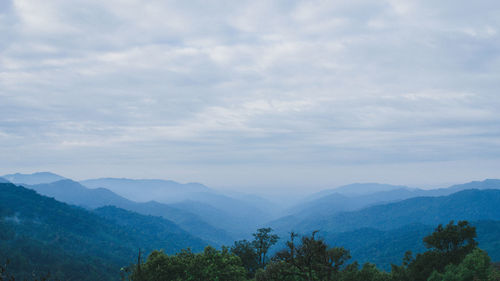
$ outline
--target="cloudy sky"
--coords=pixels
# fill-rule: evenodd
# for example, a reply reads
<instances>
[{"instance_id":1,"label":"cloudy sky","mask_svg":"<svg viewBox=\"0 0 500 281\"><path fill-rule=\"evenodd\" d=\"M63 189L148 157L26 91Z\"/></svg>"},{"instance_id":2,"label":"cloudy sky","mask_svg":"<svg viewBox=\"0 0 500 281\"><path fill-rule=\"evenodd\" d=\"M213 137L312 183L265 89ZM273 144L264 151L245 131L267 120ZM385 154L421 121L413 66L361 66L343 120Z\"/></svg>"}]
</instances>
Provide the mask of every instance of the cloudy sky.
<instances>
[{"instance_id":1,"label":"cloudy sky","mask_svg":"<svg viewBox=\"0 0 500 281\"><path fill-rule=\"evenodd\" d=\"M216 187L260 190L268 188L318 189L347 183L372 181L423 186L432 186L485 178L500 178L500 1L404 1L400 0L346 1L252 1L38 0L0 0L0 173L50 171L77 179L105 176L172 179L183 182L196 181Z\"/></svg>"}]
</instances>

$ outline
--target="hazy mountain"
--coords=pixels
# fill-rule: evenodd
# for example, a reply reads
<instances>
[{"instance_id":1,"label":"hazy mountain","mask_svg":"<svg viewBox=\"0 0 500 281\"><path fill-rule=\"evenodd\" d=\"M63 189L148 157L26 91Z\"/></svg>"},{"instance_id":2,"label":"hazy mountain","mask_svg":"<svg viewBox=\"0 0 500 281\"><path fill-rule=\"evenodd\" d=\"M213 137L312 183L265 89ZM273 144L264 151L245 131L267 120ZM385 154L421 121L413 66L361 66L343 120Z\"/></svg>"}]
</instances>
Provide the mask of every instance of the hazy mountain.
<instances>
[{"instance_id":1,"label":"hazy mountain","mask_svg":"<svg viewBox=\"0 0 500 281\"><path fill-rule=\"evenodd\" d=\"M0 178L0 183L11 183L9 181L1 177Z\"/></svg>"},{"instance_id":2,"label":"hazy mountain","mask_svg":"<svg viewBox=\"0 0 500 281\"><path fill-rule=\"evenodd\" d=\"M20 173L10 174L2 176L5 179L12 183L17 184L22 184L20 185L26 184L31 185L35 184L48 183L57 181L65 179L65 178L59 175L53 173L47 172L36 172L38 173L28 174L22 174Z\"/></svg>"},{"instance_id":3,"label":"hazy mountain","mask_svg":"<svg viewBox=\"0 0 500 281\"><path fill-rule=\"evenodd\" d=\"M327 215L332 215L341 212L359 210L363 208L378 204L393 202L418 196L426 193L419 193L418 190L400 189L395 190L379 192L366 195L356 196L347 196L337 193L329 194L319 198L301 203L294 206L285 211L286 216L278 219L271 223L276 224L282 224L293 216L293 220L304 220L310 217L321 217Z\"/></svg>"},{"instance_id":4,"label":"hazy mountain","mask_svg":"<svg viewBox=\"0 0 500 281\"><path fill-rule=\"evenodd\" d=\"M220 193L232 198L242 201L269 215L273 217L281 214L284 208L282 206L279 202L272 201L268 199L258 195L234 191L225 191Z\"/></svg>"},{"instance_id":5,"label":"hazy mountain","mask_svg":"<svg viewBox=\"0 0 500 281\"><path fill-rule=\"evenodd\" d=\"M190 183L182 184L174 181L154 179L137 179L115 178L102 178L98 179L92 179L81 181L79 182L88 188L105 188L110 190L117 194L134 201L145 202L153 200L161 202L175 202L190 199L190 194L200 192L205 192L209 191L209 188L199 183Z\"/></svg>"},{"instance_id":6,"label":"hazy mountain","mask_svg":"<svg viewBox=\"0 0 500 281\"><path fill-rule=\"evenodd\" d=\"M309 232L315 230L321 230L327 232L339 232L352 230L365 227L370 227L385 230L401 227L407 224L416 223L420 223L430 225L435 225L453 220L500 220L500 190L464 190L447 196L433 197L417 197L393 203L369 207L358 211L337 213L332 215L326 214L322 216L313 217L309 217L290 226L290 231L291 229Z\"/></svg>"},{"instance_id":7,"label":"hazy mountain","mask_svg":"<svg viewBox=\"0 0 500 281\"><path fill-rule=\"evenodd\" d=\"M205 192L201 193L193 193L190 198L191 201L195 201L210 205L229 214L233 217L245 222L246 227L254 231L258 225L268 221L272 218L272 215L263 211L256 206L250 203L221 194L214 192Z\"/></svg>"},{"instance_id":8,"label":"hazy mountain","mask_svg":"<svg viewBox=\"0 0 500 281\"><path fill-rule=\"evenodd\" d=\"M468 183L462 184L454 185L448 188L444 189L445 190L449 191L450 193L468 189L481 189L479 190L488 189L500 189L500 180L498 179L487 179L483 181L473 181ZM443 191L443 189L439 189L437 190L439 191ZM433 190L429 190L430 193Z\"/></svg>"},{"instance_id":9,"label":"hazy mountain","mask_svg":"<svg viewBox=\"0 0 500 281\"><path fill-rule=\"evenodd\" d=\"M224 211L216 208L211 205L199 202L198 201L186 200L186 201L170 204L168 205L181 210L182 210L194 213L209 224L226 231L235 239L250 238L252 233L258 228L258 224L251 219L235 215L230 212Z\"/></svg>"},{"instance_id":10,"label":"hazy mountain","mask_svg":"<svg viewBox=\"0 0 500 281\"><path fill-rule=\"evenodd\" d=\"M147 252L154 249L163 249L167 252L173 253L187 247L200 251L207 243L188 233L172 222L161 218L141 215L110 207L93 212L57 201L20 186L2 183L0 187L0 257L10 258L9 271L28 278L34 270L40 273L52 272L51 278L63 280L119 280L119 268L135 261L139 248Z\"/></svg>"},{"instance_id":11,"label":"hazy mountain","mask_svg":"<svg viewBox=\"0 0 500 281\"><path fill-rule=\"evenodd\" d=\"M413 190L406 186L385 184L375 183L355 183L353 184L346 185L331 189L324 190L314 194L308 198L309 200L316 199L325 196L337 193L348 197L353 196L358 196L367 195L380 192L384 192L398 190Z\"/></svg>"},{"instance_id":12,"label":"hazy mountain","mask_svg":"<svg viewBox=\"0 0 500 281\"><path fill-rule=\"evenodd\" d=\"M159 216L171 220L187 231L215 245L219 245L231 243L235 239L222 229L217 228L211 225L195 214L185 209L180 209L164 204L152 201L148 202L135 202L122 197L104 188L89 189L77 182L70 180L63 180L47 184L31 185L27 187L35 190L41 194L52 197L60 201L92 209L109 205L136 212L141 214Z\"/></svg>"},{"instance_id":13,"label":"hazy mountain","mask_svg":"<svg viewBox=\"0 0 500 281\"><path fill-rule=\"evenodd\" d=\"M91 188L103 187L131 200L145 202L153 200L161 203L165 203L169 204L195 201L200 203L200 206L190 203L190 208L187 208L187 204L182 204L176 205L186 211L189 211L214 222L214 226L223 227L233 234L239 237L245 233L251 233L259 226L273 218L273 214L261 209L261 207L270 211L270 208L265 206L264 200L256 200L254 196L251 201L247 195L244 199L239 199L225 195L198 183L181 184L173 181L157 180L144 180L124 179L106 178L104 179L98 179L81 181L82 184ZM224 216L215 216L218 210L224 212ZM207 212L200 210L204 205ZM233 223L238 221L243 221L246 223ZM207 208L208 205L213 208ZM258 201L257 205L254 201Z\"/></svg>"},{"instance_id":14,"label":"hazy mountain","mask_svg":"<svg viewBox=\"0 0 500 281\"><path fill-rule=\"evenodd\" d=\"M476 181L460 185L456 185L446 188L427 190L407 187L381 184L356 184L343 186L336 189L330 189L315 194L302 202L288 209L285 213L288 216L279 219L272 223L283 224L280 220L289 220L290 216L300 220L327 215L332 215L339 212L359 210L370 206L399 201L415 197L430 196L445 196L462 190L471 189L500 189L500 180L488 179L484 181ZM368 192L362 193L368 189L371 190L384 190L386 191ZM343 193L336 193L338 189ZM351 191L343 192L350 189ZM363 194L361 195L353 195L355 194Z\"/></svg>"}]
</instances>

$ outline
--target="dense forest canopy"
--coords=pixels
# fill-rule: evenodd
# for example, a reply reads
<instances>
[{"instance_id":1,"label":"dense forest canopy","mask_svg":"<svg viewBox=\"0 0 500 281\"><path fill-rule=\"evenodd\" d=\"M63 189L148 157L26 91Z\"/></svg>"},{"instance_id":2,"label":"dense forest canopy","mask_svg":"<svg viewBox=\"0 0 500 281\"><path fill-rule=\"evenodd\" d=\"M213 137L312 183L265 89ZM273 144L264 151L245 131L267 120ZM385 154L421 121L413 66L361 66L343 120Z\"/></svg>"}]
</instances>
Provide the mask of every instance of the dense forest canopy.
<instances>
[{"instance_id":1,"label":"dense forest canopy","mask_svg":"<svg viewBox=\"0 0 500 281\"><path fill-rule=\"evenodd\" d=\"M259 229L254 235L254 241L236 241L232 248L223 247L220 251L208 246L203 252L195 254L188 250L171 256L161 251L153 251L144 263L139 259L137 264L131 266L127 269L130 273L128 279L133 281L188 280L209 280L232 281L248 280L265 281L329 281L333 280L358 281L418 281L453 280L457 281L476 280L500 280L500 271L494 267L487 253L476 246L476 229L466 221L451 222L446 225L439 225L434 232L422 239L427 251L413 256L409 250L404 257L401 265L393 265L390 272L381 271L372 262L359 265L357 261L352 261L349 250L342 247L332 247L323 240L316 237L316 232L298 239L296 233L291 233L285 248L278 252L270 258L266 258L264 253L275 243L277 238L270 228Z\"/></svg>"}]
</instances>

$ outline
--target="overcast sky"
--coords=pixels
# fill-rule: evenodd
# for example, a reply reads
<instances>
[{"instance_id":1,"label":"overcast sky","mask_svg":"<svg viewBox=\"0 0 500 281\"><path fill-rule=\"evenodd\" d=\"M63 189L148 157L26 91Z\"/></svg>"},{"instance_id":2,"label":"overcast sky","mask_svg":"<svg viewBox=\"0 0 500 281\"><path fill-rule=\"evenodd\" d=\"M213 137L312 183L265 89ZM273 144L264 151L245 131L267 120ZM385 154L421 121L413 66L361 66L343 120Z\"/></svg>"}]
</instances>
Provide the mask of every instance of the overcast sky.
<instances>
[{"instance_id":1,"label":"overcast sky","mask_svg":"<svg viewBox=\"0 0 500 281\"><path fill-rule=\"evenodd\" d=\"M107 176L170 179L182 182L198 181L214 187L259 190L267 188L317 189L355 182L373 181L426 187L486 178L500 178L500 1L352 1L249 1L43 0L0 0L0 173L50 171L77 179Z\"/></svg>"}]
</instances>

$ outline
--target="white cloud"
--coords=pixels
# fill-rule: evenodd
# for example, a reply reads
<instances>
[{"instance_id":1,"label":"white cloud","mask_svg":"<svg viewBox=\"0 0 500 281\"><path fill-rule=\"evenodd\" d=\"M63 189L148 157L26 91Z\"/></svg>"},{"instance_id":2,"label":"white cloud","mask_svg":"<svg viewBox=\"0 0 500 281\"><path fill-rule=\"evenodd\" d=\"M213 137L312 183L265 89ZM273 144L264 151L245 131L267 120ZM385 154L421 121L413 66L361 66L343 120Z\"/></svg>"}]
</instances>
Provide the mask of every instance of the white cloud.
<instances>
[{"instance_id":1,"label":"white cloud","mask_svg":"<svg viewBox=\"0 0 500 281\"><path fill-rule=\"evenodd\" d=\"M49 162L70 173L114 159L132 159L131 168L152 161L160 167L173 167L177 162L190 167L193 176L210 165L220 165L222 170L237 163L251 170L271 163L284 172L292 165L359 165L359 173L368 172L358 164L457 161L481 158L498 159L500 121L497 113L500 64L499 17L500 6L485 2L448 4L434 1L216 1L208 3L201 1L43 1L15 0L0 8L0 144L7 148L0 151L17 168L41 166ZM71 156L83 159L80 168L72 170L67 164ZM197 180L219 183L221 179L205 175ZM323 172L321 181L326 181L330 174ZM21 150L25 160L17 159Z\"/></svg>"}]
</instances>

